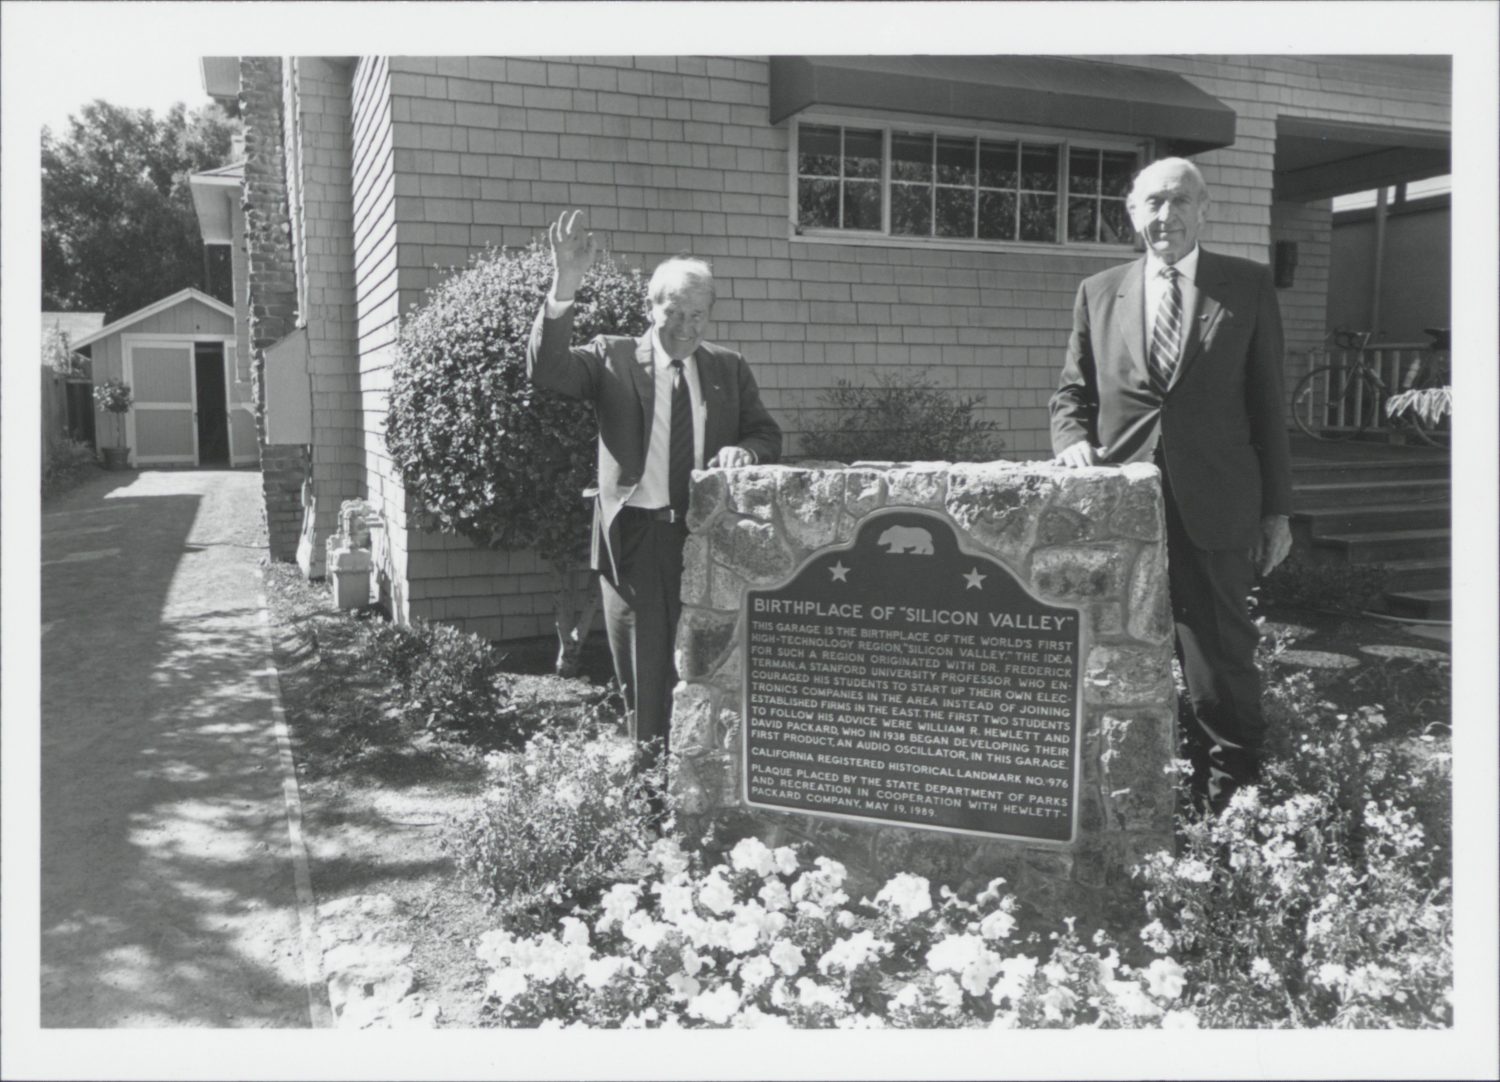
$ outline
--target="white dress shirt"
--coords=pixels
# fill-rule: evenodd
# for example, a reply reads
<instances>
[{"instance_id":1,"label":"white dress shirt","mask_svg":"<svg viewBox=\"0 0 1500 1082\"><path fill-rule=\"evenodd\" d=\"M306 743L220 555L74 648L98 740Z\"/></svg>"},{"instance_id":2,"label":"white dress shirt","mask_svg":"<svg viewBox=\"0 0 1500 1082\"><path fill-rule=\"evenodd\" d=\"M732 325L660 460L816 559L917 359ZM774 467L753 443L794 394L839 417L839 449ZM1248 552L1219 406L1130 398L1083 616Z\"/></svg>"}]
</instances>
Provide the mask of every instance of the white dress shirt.
<instances>
[{"instance_id":1,"label":"white dress shirt","mask_svg":"<svg viewBox=\"0 0 1500 1082\"><path fill-rule=\"evenodd\" d=\"M652 509L669 506L669 455L673 374L671 358L660 342L657 330L653 325L650 336L653 354L654 394L654 409L643 473L640 482L626 502L627 506ZM695 356L690 356L682 362L692 410L694 450L694 469L703 469L706 413ZM557 319L575 302L558 302L549 292L546 302L546 319Z\"/></svg>"},{"instance_id":2,"label":"white dress shirt","mask_svg":"<svg viewBox=\"0 0 1500 1082\"><path fill-rule=\"evenodd\" d=\"M1146 253L1144 303L1145 307L1144 316L1145 339L1148 349L1152 338L1158 309L1168 289L1167 280L1159 273L1167 265L1153 252ZM1179 349L1186 348L1188 326L1192 313L1187 310L1185 294L1189 283L1194 283L1200 248L1196 243L1191 252L1173 265L1179 274L1180 286L1184 294L1184 303L1182 315L1182 333L1179 343ZM1180 356L1174 360L1180 362Z\"/></svg>"}]
</instances>

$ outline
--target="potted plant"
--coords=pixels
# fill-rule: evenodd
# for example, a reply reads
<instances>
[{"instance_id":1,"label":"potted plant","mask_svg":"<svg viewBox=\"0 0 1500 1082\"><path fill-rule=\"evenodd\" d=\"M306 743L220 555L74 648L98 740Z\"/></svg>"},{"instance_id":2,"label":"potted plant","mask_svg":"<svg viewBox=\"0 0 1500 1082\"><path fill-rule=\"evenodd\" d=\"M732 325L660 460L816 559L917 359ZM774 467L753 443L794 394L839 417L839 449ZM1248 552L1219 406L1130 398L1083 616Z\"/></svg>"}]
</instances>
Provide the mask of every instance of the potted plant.
<instances>
[{"instance_id":1,"label":"potted plant","mask_svg":"<svg viewBox=\"0 0 1500 1082\"><path fill-rule=\"evenodd\" d=\"M133 397L130 385L119 379L111 378L94 388L94 396L97 406L118 418L115 425L117 440L116 445L102 448L105 468L113 470L126 468L129 463L129 450L126 445L124 415L133 405Z\"/></svg>"}]
</instances>

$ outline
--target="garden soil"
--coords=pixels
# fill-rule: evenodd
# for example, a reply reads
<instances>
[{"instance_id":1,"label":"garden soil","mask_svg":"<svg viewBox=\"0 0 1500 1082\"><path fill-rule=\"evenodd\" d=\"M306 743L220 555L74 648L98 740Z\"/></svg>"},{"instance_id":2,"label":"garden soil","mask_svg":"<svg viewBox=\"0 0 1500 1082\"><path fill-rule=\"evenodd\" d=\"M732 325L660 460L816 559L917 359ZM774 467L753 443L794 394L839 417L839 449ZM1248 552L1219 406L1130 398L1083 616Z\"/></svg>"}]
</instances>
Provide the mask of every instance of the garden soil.
<instances>
[{"instance_id":1,"label":"garden soil","mask_svg":"<svg viewBox=\"0 0 1500 1082\"><path fill-rule=\"evenodd\" d=\"M260 565L266 551L258 471L104 472L42 507L41 839L40 1022L45 1027L308 1027L316 1015L308 985L288 814L285 761L280 745Z\"/></svg>"}]
</instances>

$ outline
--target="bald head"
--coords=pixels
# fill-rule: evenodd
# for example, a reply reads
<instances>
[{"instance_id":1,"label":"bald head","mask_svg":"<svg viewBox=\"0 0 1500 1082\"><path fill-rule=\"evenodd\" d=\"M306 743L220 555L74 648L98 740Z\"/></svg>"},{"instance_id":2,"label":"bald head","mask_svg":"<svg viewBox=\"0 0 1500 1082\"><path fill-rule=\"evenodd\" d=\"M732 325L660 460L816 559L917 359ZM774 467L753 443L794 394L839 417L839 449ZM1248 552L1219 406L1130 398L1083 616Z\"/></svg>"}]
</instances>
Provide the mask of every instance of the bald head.
<instances>
[{"instance_id":1,"label":"bald head","mask_svg":"<svg viewBox=\"0 0 1500 1082\"><path fill-rule=\"evenodd\" d=\"M1127 197L1127 208L1134 227L1148 249L1170 266L1194 250L1207 215L1209 204L1208 188L1201 173L1194 163L1182 158L1165 158L1152 163L1138 173Z\"/></svg>"}]
</instances>

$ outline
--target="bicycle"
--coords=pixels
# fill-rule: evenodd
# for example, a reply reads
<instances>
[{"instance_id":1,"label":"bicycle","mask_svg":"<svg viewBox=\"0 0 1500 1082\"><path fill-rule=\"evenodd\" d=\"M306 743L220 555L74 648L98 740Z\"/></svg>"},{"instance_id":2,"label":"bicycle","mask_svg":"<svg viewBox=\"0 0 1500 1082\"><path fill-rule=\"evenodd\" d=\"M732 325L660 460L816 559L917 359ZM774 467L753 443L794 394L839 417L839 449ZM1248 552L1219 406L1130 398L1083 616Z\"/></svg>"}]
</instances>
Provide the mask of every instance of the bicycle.
<instances>
[{"instance_id":1,"label":"bicycle","mask_svg":"<svg viewBox=\"0 0 1500 1082\"><path fill-rule=\"evenodd\" d=\"M1400 387L1393 395L1376 367L1367 360L1368 344L1374 332L1337 329L1330 336L1337 347L1350 352L1352 362L1316 365L1297 382L1292 394L1292 415L1297 428L1309 437L1324 442L1343 442L1357 437L1386 418L1390 428L1430 445L1439 445L1438 433L1446 430L1446 416L1437 416L1438 410L1410 407L1417 398L1405 393L1436 391L1446 386L1445 365L1422 355L1408 363L1400 378ZM1387 404L1394 399L1398 408L1392 411Z\"/></svg>"}]
</instances>

